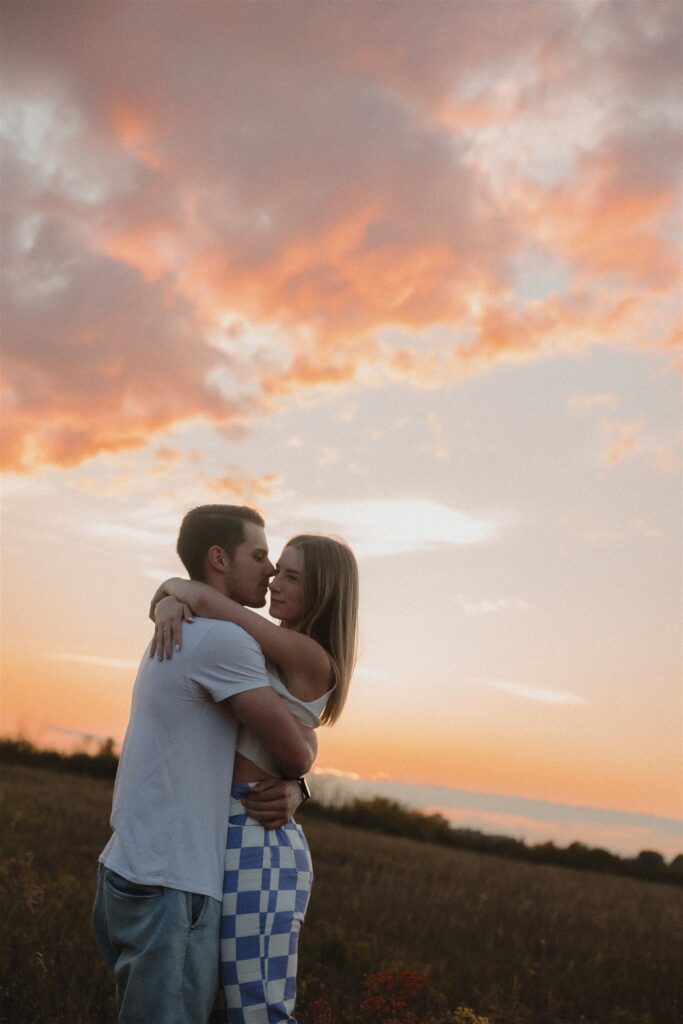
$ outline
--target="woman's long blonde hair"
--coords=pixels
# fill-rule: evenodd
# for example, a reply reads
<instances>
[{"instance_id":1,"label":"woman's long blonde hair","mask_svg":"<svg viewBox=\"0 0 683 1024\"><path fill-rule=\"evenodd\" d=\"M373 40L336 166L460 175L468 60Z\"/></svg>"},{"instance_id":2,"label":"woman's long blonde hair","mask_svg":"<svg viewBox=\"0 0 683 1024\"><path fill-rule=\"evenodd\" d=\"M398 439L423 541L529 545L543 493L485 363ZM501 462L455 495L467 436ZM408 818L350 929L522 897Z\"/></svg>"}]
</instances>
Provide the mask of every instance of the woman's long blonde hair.
<instances>
[{"instance_id":1,"label":"woman's long blonde hair","mask_svg":"<svg viewBox=\"0 0 683 1024\"><path fill-rule=\"evenodd\" d=\"M315 639L326 651L331 659L335 686L320 717L323 724L333 724L342 712L355 665L357 649L359 589L357 562L352 552L345 543L334 538L314 535L298 535L287 542L286 547L296 548L302 554L302 588L304 612L299 631Z\"/></svg>"}]
</instances>

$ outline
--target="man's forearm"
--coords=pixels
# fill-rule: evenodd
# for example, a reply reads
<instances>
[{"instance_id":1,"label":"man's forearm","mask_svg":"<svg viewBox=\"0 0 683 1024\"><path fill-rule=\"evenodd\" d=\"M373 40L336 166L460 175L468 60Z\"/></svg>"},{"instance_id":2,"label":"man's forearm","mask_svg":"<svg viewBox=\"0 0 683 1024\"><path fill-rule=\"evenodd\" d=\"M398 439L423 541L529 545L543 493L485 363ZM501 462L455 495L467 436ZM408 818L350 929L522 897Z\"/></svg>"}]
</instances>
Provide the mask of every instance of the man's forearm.
<instances>
[{"instance_id":1,"label":"man's forearm","mask_svg":"<svg viewBox=\"0 0 683 1024\"><path fill-rule=\"evenodd\" d=\"M311 728L305 726L297 722L305 749L306 764L304 768L292 777L299 778L311 770L317 756L318 748L318 741L316 732Z\"/></svg>"},{"instance_id":2,"label":"man's forearm","mask_svg":"<svg viewBox=\"0 0 683 1024\"><path fill-rule=\"evenodd\" d=\"M278 750L273 744L268 751L275 761L284 778L297 779L307 773L312 766L317 755L317 738L314 731L298 724L300 731L299 743L293 744L287 744L286 748Z\"/></svg>"},{"instance_id":3,"label":"man's forearm","mask_svg":"<svg viewBox=\"0 0 683 1024\"><path fill-rule=\"evenodd\" d=\"M309 770L317 753L317 741L314 731L298 722L288 710L283 700L268 687L250 691L231 698L231 707L245 727L256 737L273 759L280 773L286 778L299 778Z\"/></svg>"}]
</instances>

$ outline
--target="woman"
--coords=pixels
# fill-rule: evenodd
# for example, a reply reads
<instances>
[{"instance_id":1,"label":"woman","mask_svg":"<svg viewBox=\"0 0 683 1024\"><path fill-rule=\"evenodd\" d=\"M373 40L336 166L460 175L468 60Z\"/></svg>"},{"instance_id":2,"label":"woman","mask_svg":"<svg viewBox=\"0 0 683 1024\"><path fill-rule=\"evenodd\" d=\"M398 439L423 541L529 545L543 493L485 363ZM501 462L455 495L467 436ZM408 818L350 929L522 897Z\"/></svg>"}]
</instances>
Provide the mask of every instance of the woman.
<instances>
[{"instance_id":1,"label":"woman","mask_svg":"<svg viewBox=\"0 0 683 1024\"><path fill-rule=\"evenodd\" d=\"M268 662L269 681L286 702L292 714L309 727L336 722L344 706L356 656L358 604L358 573L354 555L345 544L327 537L300 535L287 542L270 583L270 616L280 620L279 627L203 583L179 579L168 580L154 596L156 627L152 653L171 656L170 640L179 645L182 619L191 620L193 612L204 617L223 619L239 625L259 642ZM309 899L312 874L310 855L302 828L291 819L283 828L268 831L248 816L240 802L252 784L278 774L268 754L248 732L240 728L234 769L228 823L221 930L221 971L230 1024L269 1024L273 1020L294 1022L298 934Z\"/></svg>"}]
</instances>

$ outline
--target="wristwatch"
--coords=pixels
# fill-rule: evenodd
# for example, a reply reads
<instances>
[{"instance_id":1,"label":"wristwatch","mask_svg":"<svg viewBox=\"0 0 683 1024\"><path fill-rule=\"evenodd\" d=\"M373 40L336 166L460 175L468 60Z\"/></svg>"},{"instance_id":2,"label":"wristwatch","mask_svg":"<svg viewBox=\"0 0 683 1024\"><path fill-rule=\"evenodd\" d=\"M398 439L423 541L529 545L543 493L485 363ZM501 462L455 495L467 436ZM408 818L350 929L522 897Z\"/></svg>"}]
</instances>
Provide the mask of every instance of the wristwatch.
<instances>
[{"instance_id":1,"label":"wristwatch","mask_svg":"<svg viewBox=\"0 0 683 1024\"><path fill-rule=\"evenodd\" d=\"M311 798L311 792L307 783L305 777L301 777L297 780L301 791L302 799L302 804Z\"/></svg>"}]
</instances>

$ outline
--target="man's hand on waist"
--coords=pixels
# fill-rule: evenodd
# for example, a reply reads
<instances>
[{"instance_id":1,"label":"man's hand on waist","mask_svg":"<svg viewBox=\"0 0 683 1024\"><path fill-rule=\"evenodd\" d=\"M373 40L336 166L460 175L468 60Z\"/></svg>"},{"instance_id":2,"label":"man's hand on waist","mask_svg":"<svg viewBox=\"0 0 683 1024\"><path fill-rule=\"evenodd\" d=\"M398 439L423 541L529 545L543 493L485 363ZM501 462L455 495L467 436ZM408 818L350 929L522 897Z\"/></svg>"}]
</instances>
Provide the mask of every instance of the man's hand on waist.
<instances>
[{"instance_id":1,"label":"man's hand on waist","mask_svg":"<svg viewBox=\"0 0 683 1024\"><path fill-rule=\"evenodd\" d=\"M248 814L268 830L282 827L292 817L303 801L303 793L298 780L273 779L259 781L242 801Z\"/></svg>"}]
</instances>

